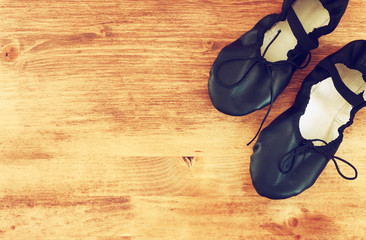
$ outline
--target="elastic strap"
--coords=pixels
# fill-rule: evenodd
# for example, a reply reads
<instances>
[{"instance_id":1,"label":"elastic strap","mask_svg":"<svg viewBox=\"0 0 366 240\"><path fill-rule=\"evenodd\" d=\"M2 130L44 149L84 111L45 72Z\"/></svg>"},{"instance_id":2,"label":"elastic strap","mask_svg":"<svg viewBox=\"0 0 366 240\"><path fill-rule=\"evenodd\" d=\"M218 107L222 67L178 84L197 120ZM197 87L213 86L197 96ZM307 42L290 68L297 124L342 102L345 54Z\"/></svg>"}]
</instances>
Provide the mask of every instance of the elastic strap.
<instances>
[{"instance_id":1,"label":"elastic strap","mask_svg":"<svg viewBox=\"0 0 366 240\"><path fill-rule=\"evenodd\" d=\"M327 71L329 72L333 81L335 88L346 101L353 106L357 106L365 102L364 98L363 97L363 93L357 94L350 90L344 83L341 78L337 69L334 64L330 62L330 61L326 59L322 61L317 65L323 68Z\"/></svg>"},{"instance_id":2,"label":"elastic strap","mask_svg":"<svg viewBox=\"0 0 366 240\"><path fill-rule=\"evenodd\" d=\"M318 44L313 41L306 32L305 30L292 7L291 6L288 10L287 15L287 20L293 33L296 38L298 42L306 51L311 52L309 51L318 47Z\"/></svg>"}]
</instances>

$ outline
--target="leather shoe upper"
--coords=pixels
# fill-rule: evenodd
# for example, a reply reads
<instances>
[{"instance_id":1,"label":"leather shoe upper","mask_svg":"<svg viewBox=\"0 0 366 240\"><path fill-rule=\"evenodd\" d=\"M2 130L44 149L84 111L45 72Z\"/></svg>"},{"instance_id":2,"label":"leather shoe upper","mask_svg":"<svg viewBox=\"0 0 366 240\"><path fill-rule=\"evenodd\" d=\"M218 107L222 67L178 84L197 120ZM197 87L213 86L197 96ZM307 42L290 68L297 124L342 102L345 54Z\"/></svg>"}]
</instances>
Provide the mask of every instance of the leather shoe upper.
<instances>
[{"instance_id":1,"label":"leather shoe upper","mask_svg":"<svg viewBox=\"0 0 366 240\"><path fill-rule=\"evenodd\" d=\"M329 161L332 160L339 174L346 179L355 179L357 176L357 170L348 162L334 155L343 139L343 131L352 124L357 111L366 106L365 100L363 96L364 92L357 94L349 90L336 70L335 65L340 63L353 71L360 72L361 80L361 84L366 85L366 41L362 40L358 40L350 43L335 53L329 56L319 63L311 73L306 77L296 98L294 104L271 123L261 132L253 148L254 152L251 157L250 170L253 184L256 190L261 195L273 199L282 199L297 195L314 184L317 179ZM300 129L300 119L304 114L309 104L311 93L314 86L326 80L331 79L340 97L351 106L349 117L337 130L337 137L329 142L321 139L310 139L304 138ZM340 170L338 166L339 163L346 164L355 171L355 175L350 177L345 176ZM329 102L325 107L330 106L335 102ZM324 91L325 95L330 91Z\"/></svg>"},{"instance_id":2,"label":"leather shoe upper","mask_svg":"<svg viewBox=\"0 0 366 240\"><path fill-rule=\"evenodd\" d=\"M311 49L318 47L318 38L333 31L338 24L348 4L348 0L319 0L323 6L329 13L330 19L328 25L316 29L308 34L304 33L301 24L292 10L292 5L296 0L284 0L281 14L270 14L262 19L249 31L232 43L222 49L212 66L208 83L209 95L214 106L220 111L227 114L236 116L245 115L268 105L273 102L288 84L293 74L305 60L309 54ZM298 42L294 49L290 50L287 54L287 59L282 61L268 62L261 53L261 49L265 33L273 26L277 23L287 19Z\"/></svg>"}]
</instances>

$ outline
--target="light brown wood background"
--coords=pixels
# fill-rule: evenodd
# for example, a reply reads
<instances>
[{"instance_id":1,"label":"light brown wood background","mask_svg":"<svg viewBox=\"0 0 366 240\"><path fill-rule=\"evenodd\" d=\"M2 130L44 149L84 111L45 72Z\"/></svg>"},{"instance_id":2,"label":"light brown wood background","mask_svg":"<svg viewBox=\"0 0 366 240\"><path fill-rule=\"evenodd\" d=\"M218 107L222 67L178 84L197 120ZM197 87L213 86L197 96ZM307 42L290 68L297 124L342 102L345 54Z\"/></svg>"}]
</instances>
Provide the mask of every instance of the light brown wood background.
<instances>
[{"instance_id":1,"label":"light brown wood background","mask_svg":"<svg viewBox=\"0 0 366 240\"><path fill-rule=\"evenodd\" d=\"M281 11L282 0L250 0L243 1L195 0L174 1L166 0L74 1L70 0L0 0L0 239L96 239L100 240L145 239L366 239L366 109L359 111L353 125L346 131L344 140L337 154L353 163L359 169L359 178L354 181L343 180L330 163L312 188L298 196L287 200L273 201L258 196L252 186L249 171L249 158L253 150L245 145L254 135L267 109L242 117L232 117L220 113L212 107L207 91L207 82L210 68L220 49L253 27L256 22L267 14ZM353 40L366 38L366 0L351 0L345 15L338 27L332 34L322 37L319 48L313 51L313 60L308 68L296 72L291 83L275 103L266 125L291 105L303 79L321 59Z\"/></svg>"}]
</instances>

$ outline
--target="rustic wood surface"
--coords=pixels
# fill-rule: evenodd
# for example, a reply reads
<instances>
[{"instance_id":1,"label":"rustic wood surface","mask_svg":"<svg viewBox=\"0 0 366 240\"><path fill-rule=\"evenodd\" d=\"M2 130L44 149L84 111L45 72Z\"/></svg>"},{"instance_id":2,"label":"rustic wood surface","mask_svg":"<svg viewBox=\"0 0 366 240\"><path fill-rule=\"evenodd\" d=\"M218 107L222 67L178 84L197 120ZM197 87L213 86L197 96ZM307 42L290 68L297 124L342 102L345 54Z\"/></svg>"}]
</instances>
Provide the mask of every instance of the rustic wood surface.
<instances>
[{"instance_id":1,"label":"rustic wood surface","mask_svg":"<svg viewBox=\"0 0 366 240\"><path fill-rule=\"evenodd\" d=\"M213 108L207 93L209 70L220 49L253 27L258 20L267 14L281 11L282 0L248 0L241 1L197 0L176 1L166 0L120 1L75 0L0 0L0 239L95 239L104 240L137 239L345 239L360 240L366 237L366 109L361 110L356 116L354 124L346 130L345 138L337 154L353 163L359 169L359 179L349 182L339 177L333 165L329 164L314 186L297 197L279 201L274 201L258 196L252 186L249 171L249 158L253 150L245 145L255 134L267 108L244 117L233 117L222 114ZM352 0L338 28L331 34L320 38L320 47L313 51L313 60L306 69L297 71L291 83L275 103L266 125L291 105L303 79L321 59L353 40L366 38L366 0Z\"/></svg>"}]
</instances>

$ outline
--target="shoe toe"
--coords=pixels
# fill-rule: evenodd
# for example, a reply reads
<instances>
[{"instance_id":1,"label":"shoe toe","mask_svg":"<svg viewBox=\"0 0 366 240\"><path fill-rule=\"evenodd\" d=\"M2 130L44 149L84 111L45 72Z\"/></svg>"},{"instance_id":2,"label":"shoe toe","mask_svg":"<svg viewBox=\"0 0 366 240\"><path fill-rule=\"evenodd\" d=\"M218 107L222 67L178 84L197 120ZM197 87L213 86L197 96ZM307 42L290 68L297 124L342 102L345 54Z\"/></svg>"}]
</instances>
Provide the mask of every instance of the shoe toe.
<instances>
[{"instance_id":1,"label":"shoe toe","mask_svg":"<svg viewBox=\"0 0 366 240\"><path fill-rule=\"evenodd\" d=\"M277 162L275 161L264 161L259 153L254 153L251 158L250 172L252 179L252 183L255 189L259 195L272 199L284 199L298 194L304 190L303 188L294 182L285 175L280 172L279 167L270 163ZM266 158L270 160L274 160L268 156Z\"/></svg>"},{"instance_id":2,"label":"shoe toe","mask_svg":"<svg viewBox=\"0 0 366 240\"><path fill-rule=\"evenodd\" d=\"M264 65L252 60L235 60L213 67L208 84L209 95L215 108L224 113L235 116L242 116L264 107L270 102L270 89L268 77L268 73Z\"/></svg>"},{"instance_id":3,"label":"shoe toe","mask_svg":"<svg viewBox=\"0 0 366 240\"><path fill-rule=\"evenodd\" d=\"M209 95L213 105L219 111L229 115L236 116L242 116L248 114L253 111L252 106L248 106L245 102L240 101L240 92L239 95L237 89L225 87L218 83L218 82L215 78L215 76L211 76L208 85Z\"/></svg>"},{"instance_id":4,"label":"shoe toe","mask_svg":"<svg viewBox=\"0 0 366 240\"><path fill-rule=\"evenodd\" d=\"M253 186L259 195L272 199L283 199L298 195L305 190L313 185L328 162L324 156L322 156L315 152L308 152L305 156L301 156L301 161L289 171L285 173L279 169L284 157L287 153L285 153L285 148L279 144L273 143L269 146L269 142L264 140L263 142L257 142L254 147L254 152L251 157L250 170ZM282 141L277 140L277 143Z\"/></svg>"},{"instance_id":5,"label":"shoe toe","mask_svg":"<svg viewBox=\"0 0 366 240\"><path fill-rule=\"evenodd\" d=\"M289 197L293 194L289 193L281 187L284 177L281 173L276 165L272 155L271 152L266 149L261 142L257 142L254 147L254 152L251 157L250 168L250 172L252 180L252 184L259 195L272 199L281 199Z\"/></svg>"}]
</instances>

